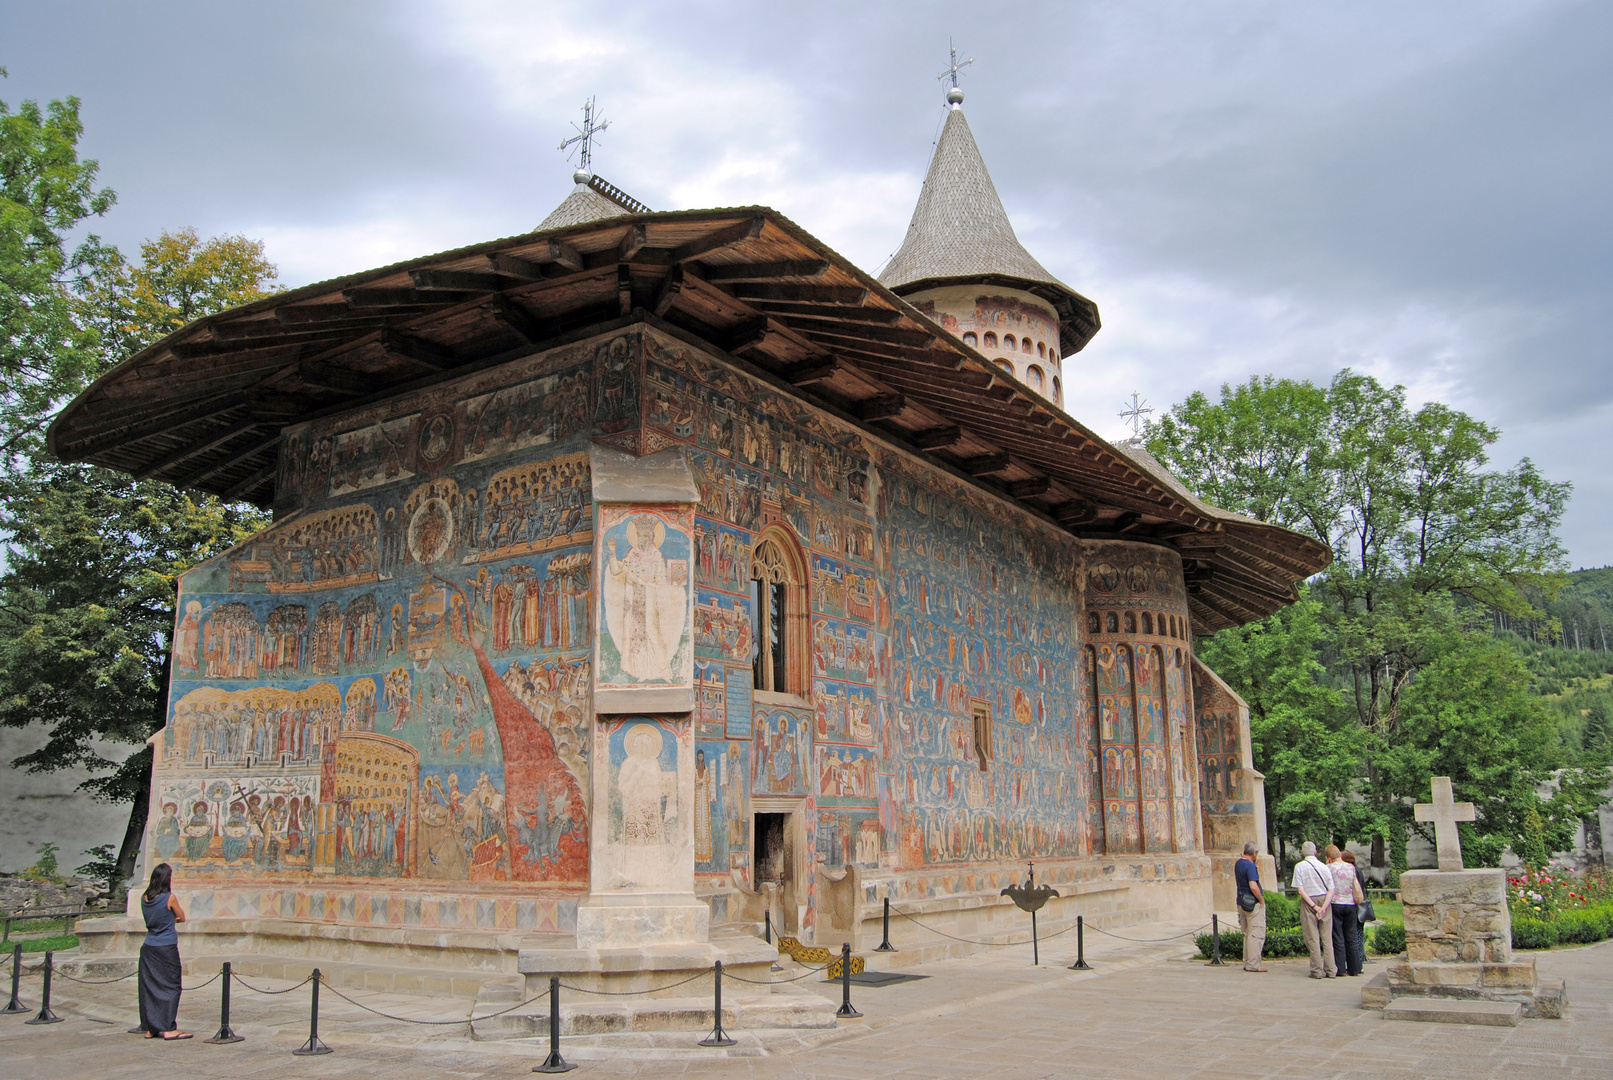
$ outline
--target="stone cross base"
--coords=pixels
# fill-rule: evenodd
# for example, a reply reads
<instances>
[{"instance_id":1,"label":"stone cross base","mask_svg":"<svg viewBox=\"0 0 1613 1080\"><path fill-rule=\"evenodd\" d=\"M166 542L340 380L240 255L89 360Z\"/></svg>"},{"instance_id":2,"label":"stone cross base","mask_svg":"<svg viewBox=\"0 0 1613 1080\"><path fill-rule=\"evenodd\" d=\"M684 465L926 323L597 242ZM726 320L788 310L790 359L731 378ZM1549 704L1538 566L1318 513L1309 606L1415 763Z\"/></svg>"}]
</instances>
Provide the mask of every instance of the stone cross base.
<instances>
[{"instance_id":1,"label":"stone cross base","mask_svg":"<svg viewBox=\"0 0 1613 1080\"><path fill-rule=\"evenodd\" d=\"M1419 996L1519 1002L1527 1015L1560 1018L1566 1000L1562 984L1542 985L1533 959L1513 959L1505 874L1499 868L1449 871L1411 871L1400 876L1407 952L1390 963L1385 987L1369 987L1362 1004L1375 1008L1399 996Z\"/></svg>"}]
</instances>

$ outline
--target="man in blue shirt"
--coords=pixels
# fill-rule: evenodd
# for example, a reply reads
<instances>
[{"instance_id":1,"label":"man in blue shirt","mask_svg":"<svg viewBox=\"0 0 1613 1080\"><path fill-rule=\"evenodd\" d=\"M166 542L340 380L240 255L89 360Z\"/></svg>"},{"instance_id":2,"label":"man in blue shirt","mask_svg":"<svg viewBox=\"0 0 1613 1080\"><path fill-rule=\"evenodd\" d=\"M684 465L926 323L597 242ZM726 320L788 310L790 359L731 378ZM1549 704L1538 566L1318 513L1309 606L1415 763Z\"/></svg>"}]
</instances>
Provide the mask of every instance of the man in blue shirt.
<instances>
[{"instance_id":1,"label":"man in blue shirt","mask_svg":"<svg viewBox=\"0 0 1613 1080\"><path fill-rule=\"evenodd\" d=\"M1235 871L1240 927L1243 936L1244 948L1243 970L1251 972L1264 972L1268 970L1261 962L1266 930L1266 911L1256 855L1257 845L1252 842L1244 844L1242 857L1235 863Z\"/></svg>"}]
</instances>

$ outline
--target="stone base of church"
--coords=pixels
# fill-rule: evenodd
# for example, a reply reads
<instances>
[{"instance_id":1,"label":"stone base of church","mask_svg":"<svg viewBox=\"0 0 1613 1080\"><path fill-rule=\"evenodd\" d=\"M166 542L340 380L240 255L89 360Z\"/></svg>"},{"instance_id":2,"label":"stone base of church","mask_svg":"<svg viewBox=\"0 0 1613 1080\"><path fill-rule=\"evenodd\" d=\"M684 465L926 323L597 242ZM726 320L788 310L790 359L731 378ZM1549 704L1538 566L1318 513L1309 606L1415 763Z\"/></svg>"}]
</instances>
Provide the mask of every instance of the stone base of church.
<instances>
[{"instance_id":1,"label":"stone base of church","mask_svg":"<svg viewBox=\"0 0 1613 1080\"><path fill-rule=\"evenodd\" d=\"M891 898L890 939L904 963L970 954L1030 938L1030 917L1000 892L1004 887L1025 882L1025 868L996 866L945 868L883 875L864 871L857 880L858 902L853 926L834 925L831 908L820 899L811 943L832 949L849 940L854 952L874 959L883 935L884 899ZM1158 855L1036 862L1036 881L1060 891L1037 914L1037 935L1075 953L1075 917L1082 916L1090 935L1101 935L1105 930L1131 935L1127 929L1155 922L1209 921L1213 908L1211 860L1203 854L1172 853Z\"/></svg>"},{"instance_id":2,"label":"stone base of church","mask_svg":"<svg viewBox=\"0 0 1613 1080\"><path fill-rule=\"evenodd\" d=\"M578 949L617 949L657 946L667 943L704 943L709 935L711 909L709 905L689 894L669 896L592 896L577 905L575 938Z\"/></svg>"}]
</instances>

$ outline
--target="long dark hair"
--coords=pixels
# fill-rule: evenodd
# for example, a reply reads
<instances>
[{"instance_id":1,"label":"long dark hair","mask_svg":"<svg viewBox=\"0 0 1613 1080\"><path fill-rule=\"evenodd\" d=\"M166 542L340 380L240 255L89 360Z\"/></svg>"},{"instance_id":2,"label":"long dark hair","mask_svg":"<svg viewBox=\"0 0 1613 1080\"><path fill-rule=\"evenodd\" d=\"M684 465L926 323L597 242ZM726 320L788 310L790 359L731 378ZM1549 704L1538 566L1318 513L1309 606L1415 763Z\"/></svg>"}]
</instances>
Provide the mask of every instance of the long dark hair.
<instances>
[{"instance_id":1,"label":"long dark hair","mask_svg":"<svg viewBox=\"0 0 1613 1080\"><path fill-rule=\"evenodd\" d=\"M147 890L144 894L144 901L150 902L160 895L171 891L171 883L172 869L169 863L163 862L153 868Z\"/></svg>"}]
</instances>

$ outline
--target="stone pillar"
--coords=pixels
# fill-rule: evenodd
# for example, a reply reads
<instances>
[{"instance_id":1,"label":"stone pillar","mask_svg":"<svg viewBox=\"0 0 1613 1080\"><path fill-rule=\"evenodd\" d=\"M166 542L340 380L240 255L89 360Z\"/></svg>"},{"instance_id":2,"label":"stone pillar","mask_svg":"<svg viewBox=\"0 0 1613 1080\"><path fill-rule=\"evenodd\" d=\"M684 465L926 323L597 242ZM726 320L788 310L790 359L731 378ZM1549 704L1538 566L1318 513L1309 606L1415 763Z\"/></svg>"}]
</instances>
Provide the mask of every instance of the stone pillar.
<instances>
[{"instance_id":1,"label":"stone pillar","mask_svg":"<svg viewBox=\"0 0 1613 1080\"><path fill-rule=\"evenodd\" d=\"M1540 985L1533 959L1520 960L1513 958L1505 873L1499 869L1466 869L1450 871L1409 871L1400 876L1407 953L1391 962L1387 974L1389 997L1419 996L1521 1002L1529 1015L1560 1018L1564 995L1561 983Z\"/></svg>"}]
</instances>

